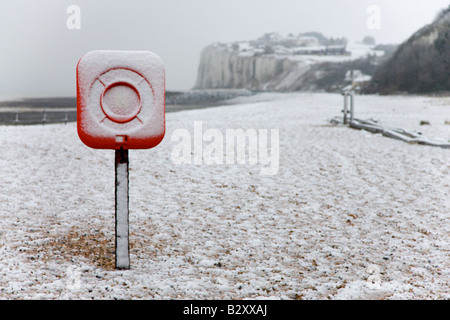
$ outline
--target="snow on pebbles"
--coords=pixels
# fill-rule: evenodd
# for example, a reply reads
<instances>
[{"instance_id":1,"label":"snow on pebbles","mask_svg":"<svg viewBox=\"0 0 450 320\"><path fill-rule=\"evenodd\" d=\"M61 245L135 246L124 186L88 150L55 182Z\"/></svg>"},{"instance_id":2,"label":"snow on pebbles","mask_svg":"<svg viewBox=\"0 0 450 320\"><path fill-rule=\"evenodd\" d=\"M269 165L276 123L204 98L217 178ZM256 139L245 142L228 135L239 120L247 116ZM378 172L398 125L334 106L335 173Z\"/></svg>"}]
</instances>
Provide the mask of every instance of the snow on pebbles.
<instances>
[{"instance_id":1,"label":"snow on pebbles","mask_svg":"<svg viewBox=\"0 0 450 320\"><path fill-rule=\"evenodd\" d=\"M241 100L239 104L167 114L167 132L164 141L153 150L130 150L130 221L131 271L114 271L114 152L110 150L94 150L83 145L77 136L76 125L0 126L0 140L3 151L0 161L2 191L0 195L0 299L450 299L449 221L450 153L449 149L409 144L366 132L328 124L329 119L340 114L343 97L333 94L267 94ZM224 133L226 129L279 129L280 165L276 175L260 175L261 164L238 164L175 164L170 154L179 143L170 139L175 129L185 129L193 134L194 121L202 121L203 130L212 128ZM386 124L421 131L427 136L450 138L450 106L444 98L356 96L356 117L377 119ZM430 121L430 126L418 126L421 120Z\"/></svg>"}]
</instances>

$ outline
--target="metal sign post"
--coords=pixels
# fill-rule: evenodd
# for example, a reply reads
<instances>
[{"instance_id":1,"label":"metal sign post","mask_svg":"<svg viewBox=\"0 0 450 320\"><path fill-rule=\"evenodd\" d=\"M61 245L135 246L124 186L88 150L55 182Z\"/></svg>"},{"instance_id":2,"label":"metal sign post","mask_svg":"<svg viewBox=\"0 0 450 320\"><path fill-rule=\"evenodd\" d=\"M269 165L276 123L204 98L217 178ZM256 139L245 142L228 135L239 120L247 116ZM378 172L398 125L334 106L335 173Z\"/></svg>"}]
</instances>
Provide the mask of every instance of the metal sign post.
<instances>
[{"instance_id":1,"label":"metal sign post","mask_svg":"<svg viewBox=\"0 0 450 320\"><path fill-rule=\"evenodd\" d=\"M115 149L115 263L116 269L130 269L129 222L129 166L128 149L148 149L157 146L163 139L165 132L165 69L162 61L156 54L146 51L91 51L81 58L77 66L77 128L80 139L89 147L99 149Z\"/></svg>"},{"instance_id":2,"label":"metal sign post","mask_svg":"<svg viewBox=\"0 0 450 320\"><path fill-rule=\"evenodd\" d=\"M128 150L120 149L115 151L115 251L116 255L115 260L116 269L130 269L129 240L129 169Z\"/></svg>"},{"instance_id":3,"label":"metal sign post","mask_svg":"<svg viewBox=\"0 0 450 320\"><path fill-rule=\"evenodd\" d=\"M343 125L353 122L354 116L354 92L352 91L346 91L342 93L342 94L344 98L344 106L342 111L343 113ZM350 100L350 110L349 107L349 98ZM350 119L349 121L349 117L350 115Z\"/></svg>"},{"instance_id":4,"label":"metal sign post","mask_svg":"<svg viewBox=\"0 0 450 320\"><path fill-rule=\"evenodd\" d=\"M350 92L350 123L352 123L354 118L354 92Z\"/></svg>"},{"instance_id":5,"label":"metal sign post","mask_svg":"<svg viewBox=\"0 0 450 320\"><path fill-rule=\"evenodd\" d=\"M343 115L343 123L344 125L347 124L347 120L348 106L348 92L344 92L343 94L344 98L344 102Z\"/></svg>"}]
</instances>

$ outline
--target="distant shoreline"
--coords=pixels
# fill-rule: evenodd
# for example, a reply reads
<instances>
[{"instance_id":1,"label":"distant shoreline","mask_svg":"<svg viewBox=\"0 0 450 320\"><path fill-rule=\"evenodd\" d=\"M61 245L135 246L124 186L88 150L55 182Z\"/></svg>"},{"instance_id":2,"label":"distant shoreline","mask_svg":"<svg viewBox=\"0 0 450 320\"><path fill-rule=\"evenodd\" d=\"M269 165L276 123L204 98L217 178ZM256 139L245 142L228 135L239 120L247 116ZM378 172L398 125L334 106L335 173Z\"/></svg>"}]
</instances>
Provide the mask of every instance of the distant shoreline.
<instances>
[{"instance_id":1,"label":"distant shoreline","mask_svg":"<svg viewBox=\"0 0 450 320\"><path fill-rule=\"evenodd\" d=\"M255 93L245 90L195 90L183 92L166 91L166 112L172 112L210 107L220 105L226 101L238 97L254 95ZM13 100L0 101L0 112L43 112L44 110L65 111L72 111L76 110L77 104L76 97L41 97L37 98L20 98Z\"/></svg>"},{"instance_id":2,"label":"distant shoreline","mask_svg":"<svg viewBox=\"0 0 450 320\"><path fill-rule=\"evenodd\" d=\"M182 92L174 91L166 91L166 112L175 112L196 109L206 108L223 105L233 104L232 98L246 97L255 95L262 92L255 92L244 90L224 89L212 90L195 90ZM0 101L0 113L28 113L49 111L50 112L75 112L77 107L76 97L41 97L37 98L18 98L14 100L10 100ZM397 94L386 95L389 96L412 96L435 97L450 97L450 92L444 92L425 94L411 94L404 92L400 92Z\"/></svg>"},{"instance_id":3,"label":"distant shoreline","mask_svg":"<svg viewBox=\"0 0 450 320\"><path fill-rule=\"evenodd\" d=\"M45 123L62 123L73 122L77 120L77 101L76 97L42 97L38 98L17 98L14 100L0 101L0 125L7 125L16 124L29 125ZM208 108L222 105L231 104L230 99L246 96L255 94L245 90L193 90L185 92L166 92L166 104L165 109L166 113L177 112L198 109Z\"/></svg>"}]
</instances>

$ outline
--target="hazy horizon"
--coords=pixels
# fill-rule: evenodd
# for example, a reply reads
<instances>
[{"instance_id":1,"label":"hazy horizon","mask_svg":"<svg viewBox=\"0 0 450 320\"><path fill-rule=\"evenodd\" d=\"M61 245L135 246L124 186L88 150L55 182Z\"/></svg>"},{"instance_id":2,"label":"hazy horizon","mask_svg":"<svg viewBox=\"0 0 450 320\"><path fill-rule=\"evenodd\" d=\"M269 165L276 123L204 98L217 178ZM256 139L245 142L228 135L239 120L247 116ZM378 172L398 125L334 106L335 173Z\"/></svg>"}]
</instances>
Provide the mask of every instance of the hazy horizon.
<instances>
[{"instance_id":1,"label":"hazy horizon","mask_svg":"<svg viewBox=\"0 0 450 320\"><path fill-rule=\"evenodd\" d=\"M211 0L171 1L154 0L150 2L137 1L99 0L94 2L86 0L43 0L38 2L29 0L8 0L1 4L0 19L0 36L2 40L0 79L0 98L19 97L76 96L75 71L77 62L86 52L97 49L126 50L150 50L159 55L166 64L166 89L172 91L183 91L191 89L195 83L201 50L211 43L253 40L268 32L277 32L284 35L313 31L320 32L328 37L345 37L352 41L362 40L363 36L372 35L379 44L399 44L425 25L432 22L440 10L448 6L448 0L423 1L415 0L386 1L347 0L333 1L317 0L313 2L300 0L271 0L221 1ZM65 25L70 15L66 9L71 5L77 5L81 10L80 29L71 30ZM380 9L379 28L371 29L366 24L371 15L367 10L371 5Z\"/></svg>"}]
</instances>

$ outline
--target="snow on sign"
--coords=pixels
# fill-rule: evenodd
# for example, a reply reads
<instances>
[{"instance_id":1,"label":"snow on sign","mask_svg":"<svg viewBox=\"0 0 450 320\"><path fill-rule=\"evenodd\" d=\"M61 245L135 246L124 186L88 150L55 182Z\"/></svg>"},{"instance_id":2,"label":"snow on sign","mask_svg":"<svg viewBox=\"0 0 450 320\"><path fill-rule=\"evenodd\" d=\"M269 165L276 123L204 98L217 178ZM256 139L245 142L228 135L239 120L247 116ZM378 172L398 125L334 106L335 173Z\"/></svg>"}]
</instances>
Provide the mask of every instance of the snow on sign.
<instances>
[{"instance_id":1,"label":"snow on sign","mask_svg":"<svg viewBox=\"0 0 450 320\"><path fill-rule=\"evenodd\" d=\"M77 120L78 134L83 143L90 147L100 149L146 149L154 147L160 143L165 133L165 69L162 61L156 54L146 51L90 51L79 60L77 67Z\"/></svg>"},{"instance_id":2,"label":"snow on sign","mask_svg":"<svg viewBox=\"0 0 450 320\"><path fill-rule=\"evenodd\" d=\"M77 79L77 128L80 139L89 147L100 149L115 149L115 236L116 240L115 247L116 258L115 263L117 269L130 269L129 238L129 166L128 149L146 149L154 147L160 143L164 136L165 130L165 73L162 61L155 53L140 51L90 51L79 60L76 73Z\"/></svg>"}]
</instances>

